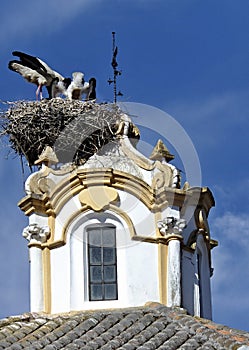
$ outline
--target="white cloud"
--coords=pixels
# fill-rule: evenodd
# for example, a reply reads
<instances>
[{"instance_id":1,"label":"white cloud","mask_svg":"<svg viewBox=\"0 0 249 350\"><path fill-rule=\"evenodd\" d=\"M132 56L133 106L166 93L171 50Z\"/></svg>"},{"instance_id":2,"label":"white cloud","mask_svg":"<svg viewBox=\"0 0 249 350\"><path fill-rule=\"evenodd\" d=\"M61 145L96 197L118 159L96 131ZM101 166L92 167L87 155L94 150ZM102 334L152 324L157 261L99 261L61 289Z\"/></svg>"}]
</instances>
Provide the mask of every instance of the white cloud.
<instances>
[{"instance_id":1,"label":"white cloud","mask_svg":"<svg viewBox=\"0 0 249 350\"><path fill-rule=\"evenodd\" d=\"M239 313L243 316L249 312L249 301L248 297L249 279L249 216L245 213L227 212L221 216L214 219L212 224L212 228L215 235L219 242L219 246L212 251L212 257L214 269L214 275L212 278L212 284L213 306L215 318L216 322L226 323L225 319L229 319L229 314ZM220 315L222 315L222 320Z\"/></svg>"},{"instance_id":2,"label":"white cloud","mask_svg":"<svg viewBox=\"0 0 249 350\"><path fill-rule=\"evenodd\" d=\"M216 229L221 239L226 240L226 243L233 244L249 251L249 215L245 213L240 213L236 214L231 212L227 212L220 217L218 217L214 220L213 225L214 229Z\"/></svg>"},{"instance_id":3,"label":"white cloud","mask_svg":"<svg viewBox=\"0 0 249 350\"><path fill-rule=\"evenodd\" d=\"M248 172L246 168L242 174L236 178L230 178L230 185L225 185L223 181L223 183L218 185L214 184L211 189L214 191L215 195L220 206L227 208L237 208L241 207L245 213L245 211L249 210L248 196L249 190L249 185ZM231 212L234 209L230 209ZM237 167L238 171L240 169Z\"/></svg>"},{"instance_id":4,"label":"white cloud","mask_svg":"<svg viewBox=\"0 0 249 350\"><path fill-rule=\"evenodd\" d=\"M203 97L198 96L198 99L195 101L183 100L179 100L179 99L168 104L168 108L170 108L172 114L174 113L180 117L185 119L192 124L197 122L200 123L204 121L212 122L219 121L226 121L226 125L223 124L223 128L235 120L236 122L240 121L244 121L248 120L248 115L244 112L248 110L248 91L228 91L223 93L211 95Z\"/></svg>"},{"instance_id":5,"label":"white cloud","mask_svg":"<svg viewBox=\"0 0 249 350\"><path fill-rule=\"evenodd\" d=\"M0 40L1 44L9 42L12 38L29 37L34 36L39 32L46 34L55 32L66 23L85 11L90 5L95 5L96 0L52 0L54 1L49 0L37 1L29 0L22 2L18 1L11 2L11 8L6 7L1 9L2 11L0 26Z\"/></svg>"},{"instance_id":6,"label":"white cloud","mask_svg":"<svg viewBox=\"0 0 249 350\"><path fill-rule=\"evenodd\" d=\"M219 286L220 285L230 283L231 279L237 279L242 281L246 273L249 275L242 267L244 264L247 268L249 265L249 215L246 213L235 213L227 211L221 216L217 217L213 220L211 225L213 233L219 242L219 246L213 251L213 264L215 268L215 278Z\"/></svg>"},{"instance_id":7,"label":"white cloud","mask_svg":"<svg viewBox=\"0 0 249 350\"><path fill-rule=\"evenodd\" d=\"M235 157L240 158L247 157L246 151L248 147L248 139L245 133L249 126L248 117L249 100L248 99L248 90L239 91L227 91L227 92L204 96L196 96L195 100L191 99L178 99L168 104L165 110L178 120L183 126L193 140L198 152L202 155L202 161L209 161L209 157L212 162L217 161L219 156L219 164L221 164L229 158L233 161ZM243 167L243 163L241 163L239 171ZM237 148L237 153L234 152Z\"/></svg>"}]
</instances>

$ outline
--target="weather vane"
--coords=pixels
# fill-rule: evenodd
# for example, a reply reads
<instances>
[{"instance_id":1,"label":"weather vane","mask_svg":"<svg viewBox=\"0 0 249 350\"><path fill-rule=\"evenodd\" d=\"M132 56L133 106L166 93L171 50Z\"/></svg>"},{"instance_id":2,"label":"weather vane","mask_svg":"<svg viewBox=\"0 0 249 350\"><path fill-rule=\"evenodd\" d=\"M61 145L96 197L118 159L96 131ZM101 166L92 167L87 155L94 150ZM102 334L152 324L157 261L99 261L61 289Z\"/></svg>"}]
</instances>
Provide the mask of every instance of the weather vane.
<instances>
[{"instance_id":1,"label":"weather vane","mask_svg":"<svg viewBox=\"0 0 249 350\"><path fill-rule=\"evenodd\" d=\"M117 94L117 77L121 75L122 73L121 71L117 69L118 65L117 60L118 48L115 43L115 32L112 32L113 46L113 53L112 60L111 64L113 69L113 79L109 78L108 83L110 84L108 85L113 84L114 88L114 103L118 102L117 101L117 96L123 96L122 92L120 91L119 90Z\"/></svg>"}]
</instances>

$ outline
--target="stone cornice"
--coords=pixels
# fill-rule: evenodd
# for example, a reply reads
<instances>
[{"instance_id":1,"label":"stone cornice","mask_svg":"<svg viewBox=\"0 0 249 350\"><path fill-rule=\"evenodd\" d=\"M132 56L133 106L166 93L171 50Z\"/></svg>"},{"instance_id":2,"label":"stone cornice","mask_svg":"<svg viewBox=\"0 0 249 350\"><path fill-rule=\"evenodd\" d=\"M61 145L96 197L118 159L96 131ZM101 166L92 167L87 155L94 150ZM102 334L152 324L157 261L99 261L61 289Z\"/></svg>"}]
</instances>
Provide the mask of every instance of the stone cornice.
<instances>
[{"instance_id":1,"label":"stone cornice","mask_svg":"<svg viewBox=\"0 0 249 350\"><path fill-rule=\"evenodd\" d=\"M211 208L211 207L215 206L215 201L213 196L212 193L208 187L193 187L188 190L187 191L187 192L191 192L192 194L190 201L189 203L188 201L188 205L191 205L192 203L193 202L199 206L204 208L208 216L209 211Z\"/></svg>"},{"instance_id":2,"label":"stone cornice","mask_svg":"<svg viewBox=\"0 0 249 350\"><path fill-rule=\"evenodd\" d=\"M133 175L110 168L104 168L90 169L80 168L76 171L73 171L70 175L62 179L59 184L52 187L50 191L42 194L37 194L33 193L28 195L19 201L18 206L24 211L26 215L30 215L35 212L45 214L49 216L56 216L65 204L73 197L77 195L83 190L92 186L107 186L112 187L117 190L125 191L136 197L152 212L156 212L170 206L176 206L180 208L193 204L201 206L205 208L206 214L214 204L214 200L211 191L207 188L191 188L186 190L167 187L162 187L159 189L154 188L141 179Z\"/></svg>"},{"instance_id":3,"label":"stone cornice","mask_svg":"<svg viewBox=\"0 0 249 350\"><path fill-rule=\"evenodd\" d=\"M51 207L49 199L46 194L39 196L32 194L32 195L28 195L21 199L18 203L19 208L28 216L35 212L37 213L44 214L48 215L48 216L52 215L53 217L54 213Z\"/></svg>"}]
</instances>

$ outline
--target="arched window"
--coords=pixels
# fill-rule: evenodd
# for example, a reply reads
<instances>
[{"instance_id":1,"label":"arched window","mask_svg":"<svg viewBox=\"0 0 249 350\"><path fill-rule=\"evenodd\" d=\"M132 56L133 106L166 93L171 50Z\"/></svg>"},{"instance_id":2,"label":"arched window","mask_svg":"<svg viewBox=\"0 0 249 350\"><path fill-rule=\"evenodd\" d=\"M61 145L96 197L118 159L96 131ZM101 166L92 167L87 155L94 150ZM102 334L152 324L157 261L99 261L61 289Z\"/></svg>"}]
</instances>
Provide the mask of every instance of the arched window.
<instances>
[{"instance_id":1,"label":"arched window","mask_svg":"<svg viewBox=\"0 0 249 350\"><path fill-rule=\"evenodd\" d=\"M87 228L87 238L88 260L88 277L89 299L90 301L111 300L117 300L118 297L117 292L117 265L116 242L116 227L113 225L92 225Z\"/></svg>"},{"instance_id":2,"label":"arched window","mask_svg":"<svg viewBox=\"0 0 249 350\"><path fill-rule=\"evenodd\" d=\"M210 268L209 257L206 243L203 234L198 234L196 241L195 262L195 278L196 276L195 283L195 315L206 318L212 319L211 295L210 282Z\"/></svg>"}]
</instances>

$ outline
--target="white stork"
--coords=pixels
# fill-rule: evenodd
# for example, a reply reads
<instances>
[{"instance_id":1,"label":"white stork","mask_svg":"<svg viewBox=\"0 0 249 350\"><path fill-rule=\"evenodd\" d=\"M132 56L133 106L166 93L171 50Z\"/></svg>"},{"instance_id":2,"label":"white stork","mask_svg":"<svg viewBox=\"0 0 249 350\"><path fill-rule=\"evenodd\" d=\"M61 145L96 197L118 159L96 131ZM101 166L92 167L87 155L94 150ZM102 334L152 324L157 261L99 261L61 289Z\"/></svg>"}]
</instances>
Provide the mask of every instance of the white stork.
<instances>
[{"instance_id":1,"label":"white stork","mask_svg":"<svg viewBox=\"0 0 249 350\"><path fill-rule=\"evenodd\" d=\"M55 98L60 96L61 95L67 96L67 89L71 83L71 78L64 78L63 81L60 81L57 76L56 78L54 78L51 84L51 94L52 98Z\"/></svg>"},{"instance_id":2,"label":"white stork","mask_svg":"<svg viewBox=\"0 0 249 350\"><path fill-rule=\"evenodd\" d=\"M96 99L96 90L95 92L96 84L96 78L92 78L88 81L90 82L85 82L84 78L84 74L80 72L74 72L72 75L73 79L70 85L69 85L65 95L67 96L69 100L80 100L82 99L82 95L86 95L86 100L91 100Z\"/></svg>"},{"instance_id":3,"label":"white stork","mask_svg":"<svg viewBox=\"0 0 249 350\"><path fill-rule=\"evenodd\" d=\"M67 96L69 100L81 100L82 96L82 95L84 92L88 87L88 83L85 82L84 77L84 73L80 72L75 72L71 74L73 78L70 85L68 87L65 95Z\"/></svg>"},{"instance_id":4,"label":"white stork","mask_svg":"<svg viewBox=\"0 0 249 350\"><path fill-rule=\"evenodd\" d=\"M16 60L10 61L8 66L11 70L16 72L20 74L29 82L37 85L36 96L37 100L40 95L40 99L42 99L42 87L45 85L48 91L49 99L56 97L56 94L63 93L67 88L71 82L71 78L64 78L63 76L52 69L44 62L38 58L15 50L12 54L20 58L20 61Z\"/></svg>"}]
</instances>

